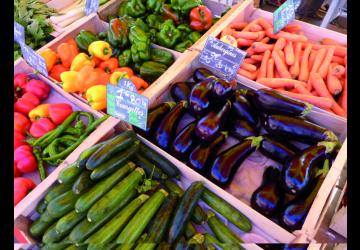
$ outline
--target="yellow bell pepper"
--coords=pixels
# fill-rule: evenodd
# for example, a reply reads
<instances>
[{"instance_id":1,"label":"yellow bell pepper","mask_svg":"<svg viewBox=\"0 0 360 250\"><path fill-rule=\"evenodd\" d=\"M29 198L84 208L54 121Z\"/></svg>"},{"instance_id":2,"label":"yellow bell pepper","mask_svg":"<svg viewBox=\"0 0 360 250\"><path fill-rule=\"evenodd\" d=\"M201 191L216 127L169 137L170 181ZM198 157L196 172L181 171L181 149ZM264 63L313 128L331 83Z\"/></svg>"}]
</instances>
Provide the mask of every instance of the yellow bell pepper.
<instances>
[{"instance_id":1,"label":"yellow bell pepper","mask_svg":"<svg viewBox=\"0 0 360 250\"><path fill-rule=\"evenodd\" d=\"M47 48L41 52L40 55L44 58L47 68L48 72L51 71L51 70L56 63L58 59L58 57L57 53L49 48Z\"/></svg>"},{"instance_id":2,"label":"yellow bell pepper","mask_svg":"<svg viewBox=\"0 0 360 250\"><path fill-rule=\"evenodd\" d=\"M114 85L117 85L119 80L125 78L129 78L128 74L125 72L115 72L111 74L110 79L110 83Z\"/></svg>"},{"instance_id":3,"label":"yellow bell pepper","mask_svg":"<svg viewBox=\"0 0 360 250\"><path fill-rule=\"evenodd\" d=\"M112 55L112 50L110 44L104 41L95 41L91 43L88 48L88 53L89 51L90 55L94 56L104 61L109 59Z\"/></svg>"},{"instance_id":4,"label":"yellow bell pepper","mask_svg":"<svg viewBox=\"0 0 360 250\"><path fill-rule=\"evenodd\" d=\"M67 71L60 74L60 78L62 82L62 87L64 91L69 93L73 93L78 91L78 85L77 85L79 80L78 77L78 72L74 71Z\"/></svg>"},{"instance_id":5,"label":"yellow bell pepper","mask_svg":"<svg viewBox=\"0 0 360 250\"><path fill-rule=\"evenodd\" d=\"M31 121L32 122L33 122L40 118L48 118L49 116L49 104L40 104L35 108L30 111L28 115Z\"/></svg>"},{"instance_id":6,"label":"yellow bell pepper","mask_svg":"<svg viewBox=\"0 0 360 250\"><path fill-rule=\"evenodd\" d=\"M96 110L101 110L105 109L107 105L106 92L106 86L104 85L97 85L90 87L86 92L86 98L91 107Z\"/></svg>"},{"instance_id":7,"label":"yellow bell pepper","mask_svg":"<svg viewBox=\"0 0 360 250\"><path fill-rule=\"evenodd\" d=\"M83 53L78 53L80 54L76 55L71 64L70 70L73 71L79 71L85 66L90 66L95 67L95 61L91 60L89 56L87 54Z\"/></svg>"}]
</instances>

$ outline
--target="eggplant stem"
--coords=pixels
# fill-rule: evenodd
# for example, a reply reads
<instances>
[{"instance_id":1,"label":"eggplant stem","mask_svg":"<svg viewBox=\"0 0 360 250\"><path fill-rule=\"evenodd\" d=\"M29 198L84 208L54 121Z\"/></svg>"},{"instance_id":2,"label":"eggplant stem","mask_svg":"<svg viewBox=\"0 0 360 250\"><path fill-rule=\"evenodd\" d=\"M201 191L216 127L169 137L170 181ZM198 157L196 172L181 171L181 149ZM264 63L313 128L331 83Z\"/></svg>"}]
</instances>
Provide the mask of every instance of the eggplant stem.
<instances>
[{"instance_id":1,"label":"eggplant stem","mask_svg":"<svg viewBox=\"0 0 360 250\"><path fill-rule=\"evenodd\" d=\"M329 141L337 142L338 140L338 138L332 131L328 130L324 132L324 135L326 135L326 140Z\"/></svg>"},{"instance_id":2,"label":"eggplant stem","mask_svg":"<svg viewBox=\"0 0 360 250\"><path fill-rule=\"evenodd\" d=\"M338 144L337 142L327 141L323 141L321 142L320 142L316 145L320 146L324 146L326 149L325 153L326 151L326 153L330 153L334 151L334 150Z\"/></svg>"},{"instance_id":3,"label":"eggplant stem","mask_svg":"<svg viewBox=\"0 0 360 250\"><path fill-rule=\"evenodd\" d=\"M208 211L207 216L208 221L211 217L215 216L215 215L212 211Z\"/></svg>"},{"instance_id":4,"label":"eggplant stem","mask_svg":"<svg viewBox=\"0 0 360 250\"><path fill-rule=\"evenodd\" d=\"M321 176L324 178L325 178L325 177L329 171L330 168L329 163L329 159L327 159L324 161L323 168L317 171L316 173L316 177Z\"/></svg>"},{"instance_id":5,"label":"eggplant stem","mask_svg":"<svg viewBox=\"0 0 360 250\"><path fill-rule=\"evenodd\" d=\"M188 242L188 244L200 244L204 243L205 238L204 235L203 235L199 233L197 234L195 234Z\"/></svg>"},{"instance_id":6,"label":"eggplant stem","mask_svg":"<svg viewBox=\"0 0 360 250\"><path fill-rule=\"evenodd\" d=\"M304 116L305 116L311 112L313 108L313 105L308 103L305 103L306 108L304 110L301 115Z\"/></svg>"},{"instance_id":7,"label":"eggplant stem","mask_svg":"<svg viewBox=\"0 0 360 250\"><path fill-rule=\"evenodd\" d=\"M256 149L258 149L262 140L263 140L263 137L261 136L251 136L245 139L247 139L252 140L251 145L251 147L256 147Z\"/></svg>"}]
</instances>

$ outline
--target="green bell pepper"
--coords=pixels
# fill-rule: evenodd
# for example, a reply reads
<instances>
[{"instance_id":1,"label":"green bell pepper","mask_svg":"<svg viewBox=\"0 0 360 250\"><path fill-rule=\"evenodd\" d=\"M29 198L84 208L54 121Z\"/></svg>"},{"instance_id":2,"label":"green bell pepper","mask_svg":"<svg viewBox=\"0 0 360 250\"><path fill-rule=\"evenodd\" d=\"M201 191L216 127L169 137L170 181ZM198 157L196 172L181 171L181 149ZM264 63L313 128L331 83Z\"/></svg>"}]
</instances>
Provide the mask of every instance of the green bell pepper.
<instances>
[{"instance_id":1,"label":"green bell pepper","mask_svg":"<svg viewBox=\"0 0 360 250\"><path fill-rule=\"evenodd\" d=\"M163 49L157 48L152 48L150 49L151 53L151 61L158 62L163 64L167 66L170 66L174 61L174 57L172 53Z\"/></svg>"},{"instance_id":2,"label":"green bell pepper","mask_svg":"<svg viewBox=\"0 0 360 250\"><path fill-rule=\"evenodd\" d=\"M146 21L148 25L150 28L154 28L158 30L160 29L160 27L164 20L159 16L154 14L151 14L147 16Z\"/></svg>"},{"instance_id":3,"label":"green bell pepper","mask_svg":"<svg viewBox=\"0 0 360 250\"><path fill-rule=\"evenodd\" d=\"M118 59L118 63L120 67L121 67L129 66L130 65L132 61L131 51L130 49L126 49L128 50L124 50L119 56Z\"/></svg>"},{"instance_id":4,"label":"green bell pepper","mask_svg":"<svg viewBox=\"0 0 360 250\"><path fill-rule=\"evenodd\" d=\"M128 21L123 18L115 18L117 19L112 19L109 24L108 33L108 39L110 44L115 47L125 48L128 44L128 36L129 30Z\"/></svg>"},{"instance_id":5,"label":"green bell pepper","mask_svg":"<svg viewBox=\"0 0 360 250\"><path fill-rule=\"evenodd\" d=\"M145 14L146 12L146 8L142 2L141 0L129 0L126 6L126 11L127 15L134 17L139 17Z\"/></svg>"},{"instance_id":6,"label":"green bell pepper","mask_svg":"<svg viewBox=\"0 0 360 250\"><path fill-rule=\"evenodd\" d=\"M132 59L135 63L139 63L150 59L150 40L148 36L139 26L136 25L130 28L129 36L129 39L132 45L131 48L131 53Z\"/></svg>"},{"instance_id":7,"label":"green bell pepper","mask_svg":"<svg viewBox=\"0 0 360 250\"><path fill-rule=\"evenodd\" d=\"M125 16L127 15L126 8L127 10L127 5L128 1L126 0L124 0L120 3L118 11L118 16L120 17Z\"/></svg>"},{"instance_id":8,"label":"green bell pepper","mask_svg":"<svg viewBox=\"0 0 360 250\"><path fill-rule=\"evenodd\" d=\"M160 13L162 6L165 2L164 0L147 0L146 4L147 10L152 12L155 13Z\"/></svg>"},{"instance_id":9,"label":"green bell pepper","mask_svg":"<svg viewBox=\"0 0 360 250\"><path fill-rule=\"evenodd\" d=\"M182 53L193 44L190 40L187 40L183 42L176 45L174 49L177 51Z\"/></svg>"},{"instance_id":10,"label":"green bell pepper","mask_svg":"<svg viewBox=\"0 0 360 250\"><path fill-rule=\"evenodd\" d=\"M98 33L98 36L99 40L103 40L108 39L107 31L103 31L103 32Z\"/></svg>"},{"instance_id":11,"label":"green bell pepper","mask_svg":"<svg viewBox=\"0 0 360 250\"><path fill-rule=\"evenodd\" d=\"M165 47L172 48L181 38L181 32L175 27L174 22L170 19L168 20L167 20L162 24L159 32L157 35L157 37L159 44Z\"/></svg>"},{"instance_id":12,"label":"green bell pepper","mask_svg":"<svg viewBox=\"0 0 360 250\"><path fill-rule=\"evenodd\" d=\"M171 0L171 6L174 10L178 10L180 12L184 15L189 15L187 14L191 11L190 10L202 4L202 1L200 0Z\"/></svg>"},{"instance_id":13,"label":"green bell pepper","mask_svg":"<svg viewBox=\"0 0 360 250\"><path fill-rule=\"evenodd\" d=\"M129 37L129 39L132 45L138 42L149 42L149 38L144 30L140 27L136 25L135 25L130 28Z\"/></svg>"},{"instance_id":14,"label":"green bell pepper","mask_svg":"<svg viewBox=\"0 0 360 250\"><path fill-rule=\"evenodd\" d=\"M139 27L146 33L149 31L149 27L147 23L144 22L141 18L137 18L136 20L131 26L137 25Z\"/></svg>"},{"instance_id":15,"label":"green bell pepper","mask_svg":"<svg viewBox=\"0 0 360 250\"><path fill-rule=\"evenodd\" d=\"M156 29L152 28L151 28L148 33L149 38L151 43L157 43L157 35L158 31Z\"/></svg>"},{"instance_id":16,"label":"green bell pepper","mask_svg":"<svg viewBox=\"0 0 360 250\"><path fill-rule=\"evenodd\" d=\"M97 41L99 40L97 36L93 33L89 31L83 30L81 30L78 35L77 35L75 40L77 45L82 51L86 51L87 53L88 47L92 42Z\"/></svg>"},{"instance_id":17,"label":"green bell pepper","mask_svg":"<svg viewBox=\"0 0 360 250\"><path fill-rule=\"evenodd\" d=\"M196 41L200 39L202 35L198 32L194 31L195 32L191 32L188 36L188 38L193 44L197 42Z\"/></svg>"},{"instance_id":18,"label":"green bell pepper","mask_svg":"<svg viewBox=\"0 0 360 250\"><path fill-rule=\"evenodd\" d=\"M181 24L177 26L177 28L181 33L181 41L183 41L188 40L188 36L192 31L189 25L184 23L185 24Z\"/></svg>"}]
</instances>

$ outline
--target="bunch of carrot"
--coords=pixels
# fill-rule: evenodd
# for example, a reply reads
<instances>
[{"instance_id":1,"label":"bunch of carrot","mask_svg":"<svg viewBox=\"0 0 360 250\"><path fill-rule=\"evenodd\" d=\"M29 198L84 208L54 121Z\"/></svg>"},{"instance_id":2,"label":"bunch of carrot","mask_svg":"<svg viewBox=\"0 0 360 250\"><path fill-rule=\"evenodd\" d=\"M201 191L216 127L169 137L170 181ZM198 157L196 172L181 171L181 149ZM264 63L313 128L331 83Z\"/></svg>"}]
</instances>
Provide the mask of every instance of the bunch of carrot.
<instances>
[{"instance_id":1,"label":"bunch of carrot","mask_svg":"<svg viewBox=\"0 0 360 250\"><path fill-rule=\"evenodd\" d=\"M312 104L343 117L347 116L347 47L329 38L324 38L319 43L311 42L303 33L299 24L289 24L282 30L275 34L273 32L273 26L271 22L262 18L257 18L250 22L233 22L221 32L221 36L230 35L236 39L238 47L246 51L247 55L239 69L238 74L265 85L289 96Z\"/></svg>"}]
</instances>

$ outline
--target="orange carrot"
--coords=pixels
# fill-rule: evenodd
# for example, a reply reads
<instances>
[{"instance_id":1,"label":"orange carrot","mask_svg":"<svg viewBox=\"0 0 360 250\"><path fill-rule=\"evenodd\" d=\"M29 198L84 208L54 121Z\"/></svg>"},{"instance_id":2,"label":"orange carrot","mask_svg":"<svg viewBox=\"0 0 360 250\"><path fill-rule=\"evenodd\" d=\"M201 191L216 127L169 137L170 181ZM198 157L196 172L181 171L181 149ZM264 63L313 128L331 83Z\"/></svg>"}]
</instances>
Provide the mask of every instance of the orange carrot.
<instances>
[{"instance_id":1,"label":"orange carrot","mask_svg":"<svg viewBox=\"0 0 360 250\"><path fill-rule=\"evenodd\" d=\"M283 28L283 31L290 32L290 33L294 33L300 30L301 30L301 26L298 24L289 24Z\"/></svg>"},{"instance_id":2,"label":"orange carrot","mask_svg":"<svg viewBox=\"0 0 360 250\"><path fill-rule=\"evenodd\" d=\"M290 66L294 64L295 60L294 52L293 47L293 43L291 41L287 41L285 46L284 48L285 56L285 60L287 64L288 65Z\"/></svg>"},{"instance_id":3,"label":"orange carrot","mask_svg":"<svg viewBox=\"0 0 360 250\"><path fill-rule=\"evenodd\" d=\"M317 54L317 51L315 50L311 50L309 57L309 64L308 62L309 71L309 73L312 68Z\"/></svg>"},{"instance_id":4,"label":"orange carrot","mask_svg":"<svg viewBox=\"0 0 360 250\"><path fill-rule=\"evenodd\" d=\"M286 64L285 57L285 53L281 50L278 51L278 52L282 60L285 65L286 67L287 65Z\"/></svg>"},{"instance_id":5,"label":"orange carrot","mask_svg":"<svg viewBox=\"0 0 360 250\"><path fill-rule=\"evenodd\" d=\"M233 31L232 34L232 36L236 38L236 39L241 38L252 40L256 40L259 36L259 33L257 32L238 31Z\"/></svg>"},{"instance_id":6,"label":"orange carrot","mask_svg":"<svg viewBox=\"0 0 360 250\"><path fill-rule=\"evenodd\" d=\"M300 54L302 46L301 42L297 43L294 43L294 59L294 63L290 68L290 73L293 79L297 78L299 74L300 70Z\"/></svg>"},{"instance_id":7,"label":"orange carrot","mask_svg":"<svg viewBox=\"0 0 360 250\"><path fill-rule=\"evenodd\" d=\"M237 21L239 22L234 22L229 25L228 27L232 29L239 30L241 30L245 28L248 24L249 23L245 22Z\"/></svg>"},{"instance_id":8,"label":"orange carrot","mask_svg":"<svg viewBox=\"0 0 360 250\"><path fill-rule=\"evenodd\" d=\"M327 45L315 44L311 44L313 45L313 49L318 50L322 48L330 49L331 48L335 47L334 55L337 56L341 57L345 57L347 54L347 48L343 46ZM304 48L304 45L303 46Z\"/></svg>"},{"instance_id":9,"label":"orange carrot","mask_svg":"<svg viewBox=\"0 0 360 250\"><path fill-rule=\"evenodd\" d=\"M285 88L283 87L278 87L280 88L276 88L276 90L285 90Z\"/></svg>"},{"instance_id":10,"label":"orange carrot","mask_svg":"<svg viewBox=\"0 0 360 250\"><path fill-rule=\"evenodd\" d=\"M251 57L251 56L255 54L254 49L253 51L252 47L248 47L246 50L246 55Z\"/></svg>"},{"instance_id":11,"label":"orange carrot","mask_svg":"<svg viewBox=\"0 0 360 250\"><path fill-rule=\"evenodd\" d=\"M331 63L332 62L338 63L344 65L344 58L343 57L335 56L335 54L332 58L332 59Z\"/></svg>"},{"instance_id":12,"label":"orange carrot","mask_svg":"<svg viewBox=\"0 0 360 250\"><path fill-rule=\"evenodd\" d=\"M273 78L274 76L274 60L271 58L270 57L268 61L267 68L266 77L269 78Z\"/></svg>"},{"instance_id":13,"label":"orange carrot","mask_svg":"<svg viewBox=\"0 0 360 250\"><path fill-rule=\"evenodd\" d=\"M301 100L302 101L307 102L316 106L323 109L328 109L332 107L333 106L333 102L330 98L313 96L311 95L300 94L287 91L279 91L279 92L289 96L290 97Z\"/></svg>"},{"instance_id":14,"label":"orange carrot","mask_svg":"<svg viewBox=\"0 0 360 250\"><path fill-rule=\"evenodd\" d=\"M330 63L330 67L329 70L331 70L331 74L335 75L336 77L340 77L344 75L346 70L345 71L345 67L336 63Z\"/></svg>"},{"instance_id":15,"label":"orange carrot","mask_svg":"<svg viewBox=\"0 0 360 250\"><path fill-rule=\"evenodd\" d=\"M226 35L232 35L232 34L234 31L235 30L229 27L225 27L222 31L220 37L221 38Z\"/></svg>"},{"instance_id":16,"label":"orange carrot","mask_svg":"<svg viewBox=\"0 0 360 250\"><path fill-rule=\"evenodd\" d=\"M317 72L326 54L326 50L327 49L323 48L319 50L318 51L312 67L311 68L310 73L314 73Z\"/></svg>"},{"instance_id":17,"label":"orange carrot","mask_svg":"<svg viewBox=\"0 0 360 250\"><path fill-rule=\"evenodd\" d=\"M271 53L270 50L266 50L263 56L263 58L260 66L258 76L257 74L257 79L266 77L267 73L267 67L268 61L270 57Z\"/></svg>"},{"instance_id":18,"label":"orange carrot","mask_svg":"<svg viewBox=\"0 0 360 250\"><path fill-rule=\"evenodd\" d=\"M250 58L259 62L262 61L263 55L251 55L251 57Z\"/></svg>"},{"instance_id":19,"label":"orange carrot","mask_svg":"<svg viewBox=\"0 0 360 250\"><path fill-rule=\"evenodd\" d=\"M284 38L279 38L276 42L274 46L273 50L283 50L286 44L286 39Z\"/></svg>"},{"instance_id":20,"label":"orange carrot","mask_svg":"<svg viewBox=\"0 0 360 250\"><path fill-rule=\"evenodd\" d=\"M332 45L341 46L345 46L336 41L330 38L325 38L323 39L319 42L323 45Z\"/></svg>"},{"instance_id":21,"label":"orange carrot","mask_svg":"<svg viewBox=\"0 0 360 250\"><path fill-rule=\"evenodd\" d=\"M265 31L259 31L257 32L258 34L258 38L254 41L261 41L264 37L265 39Z\"/></svg>"},{"instance_id":22,"label":"orange carrot","mask_svg":"<svg viewBox=\"0 0 360 250\"><path fill-rule=\"evenodd\" d=\"M264 38L259 41L259 42L267 44L270 40L270 38L268 37L264 37Z\"/></svg>"},{"instance_id":23,"label":"orange carrot","mask_svg":"<svg viewBox=\"0 0 360 250\"><path fill-rule=\"evenodd\" d=\"M287 67L279 54L280 53L276 50L273 50L272 53L272 57L274 60L275 65L279 73L281 78L286 78L291 79L291 76L289 72L288 71Z\"/></svg>"},{"instance_id":24,"label":"orange carrot","mask_svg":"<svg viewBox=\"0 0 360 250\"><path fill-rule=\"evenodd\" d=\"M295 34L283 31L280 31L276 34L273 33L273 28L268 28L270 29L265 30L265 34L270 37L275 39L284 38L293 42L307 42L308 40L306 36L302 35Z\"/></svg>"},{"instance_id":25,"label":"orange carrot","mask_svg":"<svg viewBox=\"0 0 360 250\"><path fill-rule=\"evenodd\" d=\"M265 30L272 27L272 24L268 21L262 18L258 18L257 21L258 24L262 26L264 30Z\"/></svg>"},{"instance_id":26,"label":"orange carrot","mask_svg":"<svg viewBox=\"0 0 360 250\"><path fill-rule=\"evenodd\" d=\"M324 78L326 77L329 66L330 65L332 56L334 55L335 47L332 47L328 49L323 61L319 68L317 72L319 73L322 78Z\"/></svg>"},{"instance_id":27,"label":"orange carrot","mask_svg":"<svg viewBox=\"0 0 360 250\"><path fill-rule=\"evenodd\" d=\"M247 62L243 62L240 67L241 68L250 72L254 72L258 69L257 68L255 65L246 63Z\"/></svg>"},{"instance_id":28,"label":"orange carrot","mask_svg":"<svg viewBox=\"0 0 360 250\"><path fill-rule=\"evenodd\" d=\"M246 58L245 57L244 62L250 64L255 64L259 62L259 61L256 60L252 58Z\"/></svg>"},{"instance_id":29,"label":"orange carrot","mask_svg":"<svg viewBox=\"0 0 360 250\"><path fill-rule=\"evenodd\" d=\"M263 27L262 26L258 24L253 24L255 25L251 26L249 30L252 32L262 31L263 29Z\"/></svg>"},{"instance_id":30,"label":"orange carrot","mask_svg":"<svg viewBox=\"0 0 360 250\"><path fill-rule=\"evenodd\" d=\"M255 80L257 76L257 71L253 72L250 72L241 68L238 68L240 69L236 72L240 75L243 76L252 80Z\"/></svg>"},{"instance_id":31,"label":"orange carrot","mask_svg":"<svg viewBox=\"0 0 360 250\"><path fill-rule=\"evenodd\" d=\"M273 88L277 88L281 87L288 88L294 88L296 84L300 84L304 86L305 86L305 83L296 80L284 78L260 78L256 81L268 87Z\"/></svg>"},{"instance_id":32,"label":"orange carrot","mask_svg":"<svg viewBox=\"0 0 360 250\"><path fill-rule=\"evenodd\" d=\"M303 55L301 59L300 66L300 70L298 78L301 81L307 82L307 81L309 77L309 71L308 62L310 51L311 53L312 46L310 43L306 48ZM310 91L312 90L308 88L309 92Z\"/></svg>"},{"instance_id":33,"label":"orange carrot","mask_svg":"<svg viewBox=\"0 0 360 250\"><path fill-rule=\"evenodd\" d=\"M345 81L343 92L342 92L340 97L338 101L338 103L346 113L347 111L347 81Z\"/></svg>"},{"instance_id":34,"label":"orange carrot","mask_svg":"<svg viewBox=\"0 0 360 250\"><path fill-rule=\"evenodd\" d=\"M256 53L261 53L266 51L267 50L272 50L274 46L275 45L272 45L264 43L259 42L255 42L251 45L251 49Z\"/></svg>"},{"instance_id":35,"label":"orange carrot","mask_svg":"<svg viewBox=\"0 0 360 250\"><path fill-rule=\"evenodd\" d=\"M309 95L311 96L313 94L309 91L308 91L306 87L303 86L305 85L299 84L295 84L295 89L299 92L297 93Z\"/></svg>"},{"instance_id":36,"label":"orange carrot","mask_svg":"<svg viewBox=\"0 0 360 250\"><path fill-rule=\"evenodd\" d=\"M331 73L331 69L330 68L327 75L326 84L329 91L332 95L338 95L342 90L342 85L340 81L336 76ZM330 65L329 67L331 67Z\"/></svg>"},{"instance_id":37,"label":"orange carrot","mask_svg":"<svg viewBox=\"0 0 360 250\"><path fill-rule=\"evenodd\" d=\"M245 26L242 30L242 31L247 32L245 31L250 31L250 29L253 25L258 24L258 19L256 19L252 21Z\"/></svg>"},{"instance_id":38,"label":"orange carrot","mask_svg":"<svg viewBox=\"0 0 360 250\"><path fill-rule=\"evenodd\" d=\"M251 40L246 39L242 38L238 38L237 40L236 38L237 44L237 46L240 47L246 46L247 47L252 45L253 43L253 41Z\"/></svg>"},{"instance_id":39,"label":"orange carrot","mask_svg":"<svg viewBox=\"0 0 360 250\"><path fill-rule=\"evenodd\" d=\"M274 67L274 74L275 78L281 78L281 77L278 70L277 71L276 67ZM275 66L275 63L274 64Z\"/></svg>"},{"instance_id":40,"label":"orange carrot","mask_svg":"<svg viewBox=\"0 0 360 250\"><path fill-rule=\"evenodd\" d=\"M316 91L317 90L313 90L312 89L311 94L315 96L319 96Z\"/></svg>"}]
</instances>

